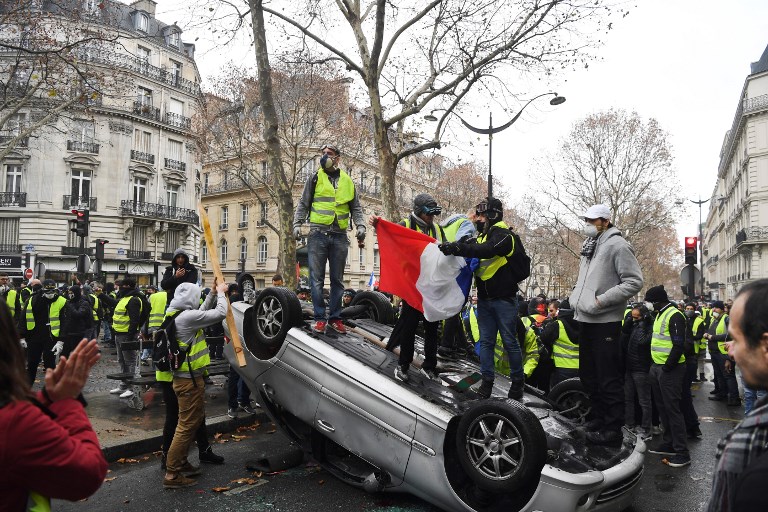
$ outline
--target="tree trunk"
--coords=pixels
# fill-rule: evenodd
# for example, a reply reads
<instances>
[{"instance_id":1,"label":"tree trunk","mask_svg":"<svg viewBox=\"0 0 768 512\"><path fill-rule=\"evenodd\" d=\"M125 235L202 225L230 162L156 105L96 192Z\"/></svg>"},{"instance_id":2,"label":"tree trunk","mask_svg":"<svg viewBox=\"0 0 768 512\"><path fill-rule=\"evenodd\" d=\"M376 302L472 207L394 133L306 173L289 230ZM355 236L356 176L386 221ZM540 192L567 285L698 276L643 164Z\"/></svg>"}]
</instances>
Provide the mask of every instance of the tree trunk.
<instances>
[{"instance_id":1,"label":"tree trunk","mask_svg":"<svg viewBox=\"0 0 768 512\"><path fill-rule=\"evenodd\" d=\"M388 220L395 222L399 221L399 211L396 203L395 192L395 179L397 163L396 156L392 150L388 131L383 119L378 87L370 84L369 93L374 131L374 143L378 153L381 178L381 197L384 210L384 217Z\"/></svg>"},{"instance_id":2,"label":"tree trunk","mask_svg":"<svg viewBox=\"0 0 768 512\"><path fill-rule=\"evenodd\" d=\"M283 171L281 143L278 134L278 119L273 96L273 89L266 37L264 17L262 7L262 0L249 0L253 31L261 106L264 117L264 136L269 170L275 181L274 185L278 198L278 229L279 245L277 271L283 275L286 287L294 290L297 286L295 269L296 255L296 244L291 234L294 208L292 191Z\"/></svg>"}]
</instances>

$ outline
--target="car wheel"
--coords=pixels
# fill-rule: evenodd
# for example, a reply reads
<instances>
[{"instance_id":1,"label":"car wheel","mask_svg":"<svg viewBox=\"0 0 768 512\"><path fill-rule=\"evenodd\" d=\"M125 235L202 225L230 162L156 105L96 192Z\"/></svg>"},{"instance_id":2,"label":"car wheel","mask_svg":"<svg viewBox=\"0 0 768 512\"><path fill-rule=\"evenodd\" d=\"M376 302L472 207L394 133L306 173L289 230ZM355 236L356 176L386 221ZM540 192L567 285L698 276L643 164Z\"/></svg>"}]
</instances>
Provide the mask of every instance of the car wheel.
<instances>
[{"instance_id":1,"label":"car wheel","mask_svg":"<svg viewBox=\"0 0 768 512\"><path fill-rule=\"evenodd\" d=\"M248 312L244 321L244 334L246 345L253 355L261 359L267 359L273 357L282 345L288 332L291 328L301 324L302 320L301 306L295 294L284 288L277 287L265 289L259 294L253 307L249 308Z\"/></svg>"},{"instance_id":2,"label":"car wheel","mask_svg":"<svg viewBox=\"0 0 768 512\"><path fill-rule=\"evenodd\" d=\"M350 306L365 306L366 310L364 316L379 323L387 325L391 325L395 323L395 317L393 308L389 299L382 293L374 291L363 291L357 293L351 301Z\"/></svg>"},{"instance_id":3,"label":"car wheel","mask_svg":"<svg viewBox=\"0 0 768 512\"><path fill-rule=\"evenodd\" d=\"M548 399L552 402L558 411L564 416L578 424L584 423L591 410L591 401L583 385L578 377L568 379L564 380L553 386L548 395Z\"/></svg>"},{"instance_id":4,"label":"car wheel","mask_svg":"<svg viewBox=\"0 0 768 512\"><path fill-rule=\"evenodd\" d=\"M479 401L472 405L462 416L457 428L456 440L457 444L457 457L465 473L479 488L489 492L500 493L512 493L520 490L539 479L547 457L547 442L543 428L534 414L519 402L507 399L491 399Z\"/></svg>"}]
</instances>

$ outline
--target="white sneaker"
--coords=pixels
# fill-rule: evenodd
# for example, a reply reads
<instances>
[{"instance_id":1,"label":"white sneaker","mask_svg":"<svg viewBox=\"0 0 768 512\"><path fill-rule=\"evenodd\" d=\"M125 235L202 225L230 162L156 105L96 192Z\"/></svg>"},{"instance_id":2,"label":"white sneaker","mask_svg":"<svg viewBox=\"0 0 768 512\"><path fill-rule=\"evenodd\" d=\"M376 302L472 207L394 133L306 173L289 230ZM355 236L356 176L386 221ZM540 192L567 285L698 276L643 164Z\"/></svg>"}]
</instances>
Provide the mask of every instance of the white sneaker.
<instances>
[{"instance_id":1,"label":"white sneaker","mask_svg":"<svg viewBox=\"0 0 768 512\"><path fill-rule=\"evenodd\" d=\"M123 399L132 397L134 394L134 392L132 390L128 389L129 390L125 390L122 394L120 394L119 398Z\"/></svg>"},{"instance_id":2,"label":"white sneaker","mask_svg":"<svg viewBox=\"0 0 768 512\"><path fill-rule=\"evenodd\" d=\"M119 388L115 388L109 391L110 394L120 394L124 392L125 390L125 389L118 387Z\"/></svg>"}]
</instances>

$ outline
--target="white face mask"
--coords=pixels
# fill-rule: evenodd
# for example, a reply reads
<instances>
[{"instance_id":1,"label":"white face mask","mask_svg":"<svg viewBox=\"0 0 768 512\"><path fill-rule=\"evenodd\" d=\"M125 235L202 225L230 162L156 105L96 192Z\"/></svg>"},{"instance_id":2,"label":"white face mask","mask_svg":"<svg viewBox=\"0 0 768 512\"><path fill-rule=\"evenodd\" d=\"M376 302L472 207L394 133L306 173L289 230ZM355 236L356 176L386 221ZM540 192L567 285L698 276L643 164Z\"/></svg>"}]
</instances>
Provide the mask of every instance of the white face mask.
<instances>
[{"instance_id":1,"label":"white face mask","mask_svg":"<svg viewBox=\"0 0 768 512\"><path fill-rule=\"evenodd\" d=\"M53 292L49 292L43 293L43 296L48 299L52 299L56 297L57 294L54 290Z\"/></svg>"},{"instance_id":2,"label":"white face mask","mask_svg":"<svg viewBox=\"0 0 768 512\"><path fill-rule=\"evenodd\" d=\"M712 312L712 316L716 319L720 317L720 313L715 311L716 312Z\"/></svg>"},{"instance_id":3,"label":"white face mask","mask_svg":"<svg viewBox=\"0 0 768 512\"><path fill-rule=\"evenodd\" d=\"M650 313L654 311L654 306L652 302L645 302L644 304Z\"/></svg>"},{"instance_id":4,"label":"white face mask","mask_svg":"<svg viewBox=\"0 0 768 512\"><path fill-rule=\"evenodd\" d=\"M587 224L582 230L583 234L588 237L597 237L599 233L597 227L591 224Z\"/></svg>"}]
</instances>

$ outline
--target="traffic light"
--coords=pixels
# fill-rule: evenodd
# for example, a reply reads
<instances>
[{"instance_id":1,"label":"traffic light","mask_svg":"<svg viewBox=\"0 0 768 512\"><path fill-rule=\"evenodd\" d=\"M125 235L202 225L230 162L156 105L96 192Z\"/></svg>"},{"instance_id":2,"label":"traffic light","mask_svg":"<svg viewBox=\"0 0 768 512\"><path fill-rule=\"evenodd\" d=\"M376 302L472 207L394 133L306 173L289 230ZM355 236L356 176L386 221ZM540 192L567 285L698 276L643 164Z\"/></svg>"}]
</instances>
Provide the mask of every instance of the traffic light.
<instances>
[{"instance_id":1,"label":"traffic light","mask_svg":"<svg viewBox=\"0 0 768 512\"><path fill-rule=\"evenodd\" d=\"M88 237L89 217L89 210L85 209L73 209L71 212L77 216L76 221L76 227L72 231L76 232L77 236L82 237Z\"/></svg>"},{"instance_id":2,"label":"traffic light","mask_svg":"<svg viewBox=\"0 0 768 512\"><path fill-rule=\"evenodd\" d=\"M685 264L697 264L697 237L685 237L685 247L684 251L685 259Z\"/></svg>"},{"instance_id":3,"label":"traffic light","mask_svg":"<svg viewBox=\"0 0 768 512\"><path fill-rule=\"evenodd\" d=\"M105 244L109 243L109 240L97 239L95 249L95 259L103 262L104 258Z\"/></svg>"}]
</instances>

